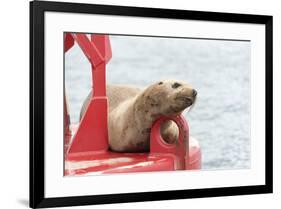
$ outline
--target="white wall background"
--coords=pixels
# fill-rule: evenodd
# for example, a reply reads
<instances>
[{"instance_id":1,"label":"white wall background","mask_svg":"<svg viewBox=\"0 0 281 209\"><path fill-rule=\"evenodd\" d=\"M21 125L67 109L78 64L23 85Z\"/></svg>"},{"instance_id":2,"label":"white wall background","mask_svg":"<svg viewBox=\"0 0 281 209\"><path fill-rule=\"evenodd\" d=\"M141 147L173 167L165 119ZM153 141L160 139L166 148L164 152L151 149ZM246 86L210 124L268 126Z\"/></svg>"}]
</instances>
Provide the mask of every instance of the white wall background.
<instances>
[{"instance_id":1,"label":"white wall background","mask_svg":"<svg viewBox=\"0 0 281 209\"><path fill-rule=\"evenodd\" d=\"M0 11L1 28L0 39L0 93L1 99L0 118L0 160L1 164L0 179L0 208L27 208L28 204L28 173L29 115L29 11L29 1L19 0L1 2ZM80 0L84 2L107 4L117 4L121 5L155 7L208 11L242 13L264 14L274 16L274 125L274 194L211 198L137 203L76 207L77 208L118 208L122 209L129 208L209 208L280 208L276 205L281 204L281 165L280 161L281 157L280 151L281 145L281 130L279 127L281 123L280 111L281 103L281 96L280 92L281 86L281 11L281 7L276 0L259 1L255 0L231 0L227 1L221 0L212 0L208 1L198 0L187 1L175 0L171 1L167 0L144 0L140 1L136 0L119 0L118 2L113 0Z\"/></svg>"}]
</instances>

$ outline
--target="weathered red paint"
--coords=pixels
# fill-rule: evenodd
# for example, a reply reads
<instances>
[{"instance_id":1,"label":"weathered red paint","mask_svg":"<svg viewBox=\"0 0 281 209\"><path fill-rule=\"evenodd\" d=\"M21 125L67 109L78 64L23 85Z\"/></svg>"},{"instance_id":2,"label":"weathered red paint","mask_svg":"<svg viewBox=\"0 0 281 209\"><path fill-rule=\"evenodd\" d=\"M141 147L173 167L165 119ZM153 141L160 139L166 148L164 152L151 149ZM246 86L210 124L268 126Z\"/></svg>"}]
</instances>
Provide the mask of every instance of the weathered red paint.
<instances>
[{"instance_id":1,"label":"weathered red paint","mask_svg":"<svg viewBox=\"0 0 281 209\"><path fill-rule=\"evenodd\" d=\"M65 109L64 113L65 153L65 175L86 175L94 173L113 173L159 171L195 169L200 169L201 165L201 153L199 144L195 139L189 138L189 130L187 122L183 116L167 117L162 117L155 121L151 129L150 142L150 153L117 153L109 151L107 125L108 103L106 95L106 79L105 75L106 65L112 57L110 42L108 35L91 35L90 40L85 34L77 33L65 33L65 53L74 45L74 41L78 44L90 62L92 67L92 97L88 107L80 123L75 126L70 124L68 113L66 95L64 102ZM160 125L167 120L172 120L179 126L179 138L176 144L167 144L162 138L160 132Z\"/></svg>"}]
</instances>

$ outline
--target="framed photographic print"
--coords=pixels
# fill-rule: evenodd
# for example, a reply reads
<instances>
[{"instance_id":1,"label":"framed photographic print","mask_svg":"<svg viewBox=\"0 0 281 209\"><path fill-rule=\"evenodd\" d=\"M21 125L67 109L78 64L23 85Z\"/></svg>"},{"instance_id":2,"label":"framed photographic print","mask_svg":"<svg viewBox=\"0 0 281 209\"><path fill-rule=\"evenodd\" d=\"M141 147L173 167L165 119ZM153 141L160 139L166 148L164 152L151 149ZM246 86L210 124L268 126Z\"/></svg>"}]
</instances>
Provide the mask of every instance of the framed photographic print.
<instances>
[{"instance_id":1,"label":"framed photographic print","mask_svg":"<svg viewBox=\"0 0 281 209\"><path fill-rule=\"evenodd\" d=\"M30 207L51 207L191 198L266 193L273 192L272 159L272 114L272 16L164 9L54 2L32 1L30 5Z\"/></svg>"}]
</instances>

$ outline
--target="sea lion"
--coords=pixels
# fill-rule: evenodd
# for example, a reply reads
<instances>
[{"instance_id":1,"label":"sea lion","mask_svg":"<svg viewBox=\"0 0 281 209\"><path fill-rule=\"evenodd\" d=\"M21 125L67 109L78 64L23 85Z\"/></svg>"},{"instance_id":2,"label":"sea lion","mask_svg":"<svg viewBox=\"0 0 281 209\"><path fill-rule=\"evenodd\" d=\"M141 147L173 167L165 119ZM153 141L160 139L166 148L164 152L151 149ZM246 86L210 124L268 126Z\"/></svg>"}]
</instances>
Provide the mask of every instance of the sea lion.
<instances>
[{"instance_id":1,"label":"sea lion","mask_svg":"<svg viewBox=\"0 0 281 209\"><path fill-rule=\"evenodd\" d=\"M145 152L149 151L149 139L151 127L154 121L161 116L166 116L179 115L183 110L192 105L193 105L196 99L197 91L190 85L181 81L169 80L161 81L149 86L143 90L135 87L118 85L107 85L106 89L109 102L108 124L109 142L110 148L112 151L123 152ZM169 121L161 125L161 134L164 140L169 143L174 143L178 137L178 129L175 123L171 121ZM82 118L87 108L91 97L91 91L84 103L80 113L80 119Z\"/></svg>"}]
</instances>

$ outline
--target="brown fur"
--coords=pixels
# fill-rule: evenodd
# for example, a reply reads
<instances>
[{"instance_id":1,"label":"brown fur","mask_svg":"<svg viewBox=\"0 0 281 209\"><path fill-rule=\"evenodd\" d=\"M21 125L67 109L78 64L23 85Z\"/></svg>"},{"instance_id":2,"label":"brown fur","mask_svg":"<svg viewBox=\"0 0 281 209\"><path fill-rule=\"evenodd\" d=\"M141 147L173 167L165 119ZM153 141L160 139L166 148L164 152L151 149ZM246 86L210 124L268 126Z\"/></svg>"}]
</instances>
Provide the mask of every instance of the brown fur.
<instances>
[{"instance_id":1,"label":"brown fur","mask_svg":"<svg viewBox=\"0 0 281 209\"><path fill-rule=\"evenodd\" d=\"M160 81L146 88L143 91L137 88L128 86L110 85L107 86L107 96L109 100L108 133L109 131L109 142L111 150L122 152L142 152L149 151L149 137L152 124L158 117L163 116L179 115L185 109L194 103L196 96L192 87L185 83L177 81L170 80L166 81ZM169 143L174 143L178 137L178 128L174 122L169 121L161 125L161 136ZM83 104L80 116L83 116L89 103L91 96L91 92Z\"/></svg>"}]
</instances>

